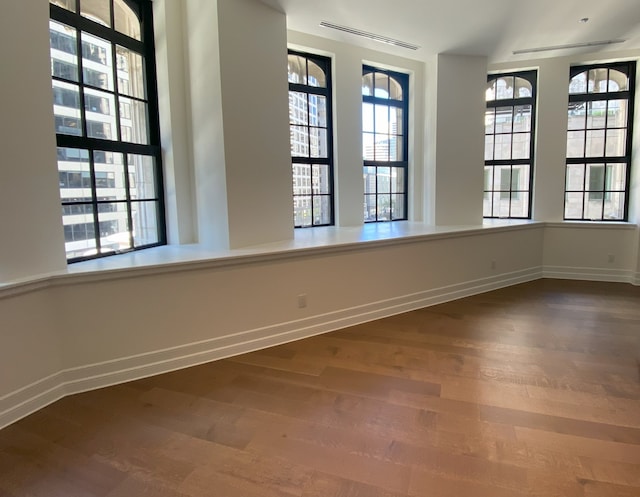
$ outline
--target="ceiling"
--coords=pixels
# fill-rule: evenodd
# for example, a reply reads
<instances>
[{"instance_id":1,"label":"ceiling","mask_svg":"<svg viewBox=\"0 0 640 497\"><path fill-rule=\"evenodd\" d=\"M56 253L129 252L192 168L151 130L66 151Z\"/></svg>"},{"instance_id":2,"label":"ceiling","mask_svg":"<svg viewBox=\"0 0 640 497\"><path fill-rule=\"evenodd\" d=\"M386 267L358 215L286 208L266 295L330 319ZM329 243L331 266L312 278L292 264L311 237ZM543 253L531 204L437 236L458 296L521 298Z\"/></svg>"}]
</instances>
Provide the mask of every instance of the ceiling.
<instances>
[{"instance_id":1,"label":"ceiling","mask_svg":"<svg viewBox=\"0 0 640 497\"><path fill-rule=\"evenodd\" d=\"M617 50L640 49L640 0L446 0L440 1L426 0L260 0L286 14L289 29L422 60L439 53L474 55L485 55L493 63L556 56ZM321 20L385 36L420 46L416 51L395 47L331 29L318 26ZM516 50L601 41L606 40L625 40L625 42L598 47L560 49L524 55L513 55ZM589 22L579 22L583 18L588 18Z\"/></svg>"}]
</instances>

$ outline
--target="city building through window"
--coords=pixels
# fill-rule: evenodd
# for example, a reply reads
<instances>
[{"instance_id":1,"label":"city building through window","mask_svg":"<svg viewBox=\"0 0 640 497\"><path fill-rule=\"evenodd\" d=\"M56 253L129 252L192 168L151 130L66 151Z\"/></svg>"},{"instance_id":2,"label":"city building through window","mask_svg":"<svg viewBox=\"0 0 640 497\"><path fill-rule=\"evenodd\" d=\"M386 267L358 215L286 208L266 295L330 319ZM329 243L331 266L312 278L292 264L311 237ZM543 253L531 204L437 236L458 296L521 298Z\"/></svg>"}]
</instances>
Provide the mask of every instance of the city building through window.
<instances>
[{"instance_id":1,"label":"city building through window","mask_svg":"<svg viewBox=\"0 0 640 497\"><path fill-rule=\"evenodd\" d=\"M486 94L487 109L485 115L485 154L483 216L487 218L531 218L532 187L534 156L534 134L536 91L536 71L488 75Z\"/></svg>"},{"instance_id":2,"label":"city building through window","mask_svg":"<svg viewBox=\"0 0 640 497\"><path fill-rule=\"evenodd\" d=\"M290 139L292 162L294 217L295 228L334 225L332 119L331 84L330 59L315 55L289 51L288 58L289 108Z\"/></svg>"},{"instance_id":3,"label":"city building through window","mask_svg":"<svg viewBox=\"0 0 640 497\"><path fill-rule=\"evenodd\" d=\"M408 162L408 75L363 65L362 92L363 172L364 188L364 222L376 222L402 220L407 220Z\"/></svg>"},{"instance_id":4,"label":"city building through window","mask_svg":"<svg viewBox=\"0 0 640 497\"><path fill-rule=\"evenodd\" d=\"M83 0L78 4L77 0L50 0L50 45L53 104L58 152L58 167L67 260L73 262L166 243L164 215L151 10L151 2L147 0Z\"/></svg>"},{"instance_id":5,"label":"city building through window","mask_svg":"<svg viewBox=\"0 0 640 497\"><path fill-rule=\"evenodd\" d=\"M572 68L569 89L567 146L564 218L568 220L617 221L627 220L628 210L628 192L630 173L632 133L631 127L633 120L632 111L635 83L635 61L594 66L577 66Z\"/></svg>"}]
</instances>

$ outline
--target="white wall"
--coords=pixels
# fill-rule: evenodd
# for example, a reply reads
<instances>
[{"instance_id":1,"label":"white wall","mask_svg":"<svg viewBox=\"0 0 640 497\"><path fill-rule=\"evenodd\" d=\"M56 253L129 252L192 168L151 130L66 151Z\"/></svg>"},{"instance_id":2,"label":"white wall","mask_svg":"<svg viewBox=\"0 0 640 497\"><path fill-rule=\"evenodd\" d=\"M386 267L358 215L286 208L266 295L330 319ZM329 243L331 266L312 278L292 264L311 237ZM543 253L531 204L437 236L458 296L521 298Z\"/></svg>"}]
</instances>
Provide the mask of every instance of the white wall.
<instances>
[{"instance_id":1,"label":"white wall","mask_svg":"<svg viewBox=\"0 0 640 497\"><path fill-rule=\"evenodd\" d=\"M473 225L482 223L482 215L484 148L484 114L486 106L485 95L487 67L487 58L439 54L437 58L436 86L426 90L436 92L436 109L430 109L426 111L436 112L435 133L435 163L433 164L435 181L435 225Z\"/></svg>"},{"instance_id":2,"label":"white wall","mask_svg":"<svg viewBox=\"0 0 640 497\"><path fill-rule=\"evenodd\" d=\"M54 123L52 108L53 99L51 86L48 26L49 2L32 2L5 2L0 20L0 103L2 110L2 130L0 134L0 251L0 281L7 281L64 269L65 265L64 243L57 172Z\"/></svg>"}]
</instances>

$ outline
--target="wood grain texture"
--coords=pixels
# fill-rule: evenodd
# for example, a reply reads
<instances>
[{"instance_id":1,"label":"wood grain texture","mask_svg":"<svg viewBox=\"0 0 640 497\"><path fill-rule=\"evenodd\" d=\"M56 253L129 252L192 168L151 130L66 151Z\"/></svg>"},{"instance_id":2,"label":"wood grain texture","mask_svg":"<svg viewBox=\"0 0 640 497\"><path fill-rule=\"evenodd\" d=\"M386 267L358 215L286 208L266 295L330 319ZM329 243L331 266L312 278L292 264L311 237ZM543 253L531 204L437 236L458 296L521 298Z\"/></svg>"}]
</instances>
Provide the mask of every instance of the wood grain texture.
<instances>
[{"instance_id":1,"label":"wood grain texture","mask_svg":"<svg viewBox=\"0 0 640 497\"><path fill-rule=\"evenodd\" d=\"M557 280L540 280L384 319L246 355L66 398L0 431L0 497L122 497L147 495L157 497L196 497L214 495L229 497L525 497L640 497L640 288L631 285Z\"/></svg>"}]
</instances>

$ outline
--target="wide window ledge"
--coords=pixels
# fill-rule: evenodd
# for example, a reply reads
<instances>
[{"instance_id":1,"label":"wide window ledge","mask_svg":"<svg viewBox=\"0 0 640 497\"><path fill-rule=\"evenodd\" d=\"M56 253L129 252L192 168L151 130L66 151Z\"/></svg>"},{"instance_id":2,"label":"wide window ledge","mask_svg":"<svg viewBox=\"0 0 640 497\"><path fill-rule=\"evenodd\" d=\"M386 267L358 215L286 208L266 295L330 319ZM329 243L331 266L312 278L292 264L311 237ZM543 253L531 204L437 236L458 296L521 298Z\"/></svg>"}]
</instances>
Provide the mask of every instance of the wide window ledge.
<instances>
[{"instance_id":1,"label":"wide window ledge","mask_svg":"<svg viewBox=\"0 0 640 497\"><path fill-rule=\"evenodd\" d=\"M0 284L0 298L35 290L43 287L136 277L171 272L233 266L314 255L350 251L357 251L384 246L482 234L490 232L537 228L543 227L547 223L525 220L485 220L481 225L461 226L438 226L409 222L372 223L357 227L324 227L294 230L293 239L266 244L228 250L213 250L197 244L187 245L168 245L69 265L66 271L26 278ZM561 226L566 223L553 223Z\"/></svg>"}]
</instances>

